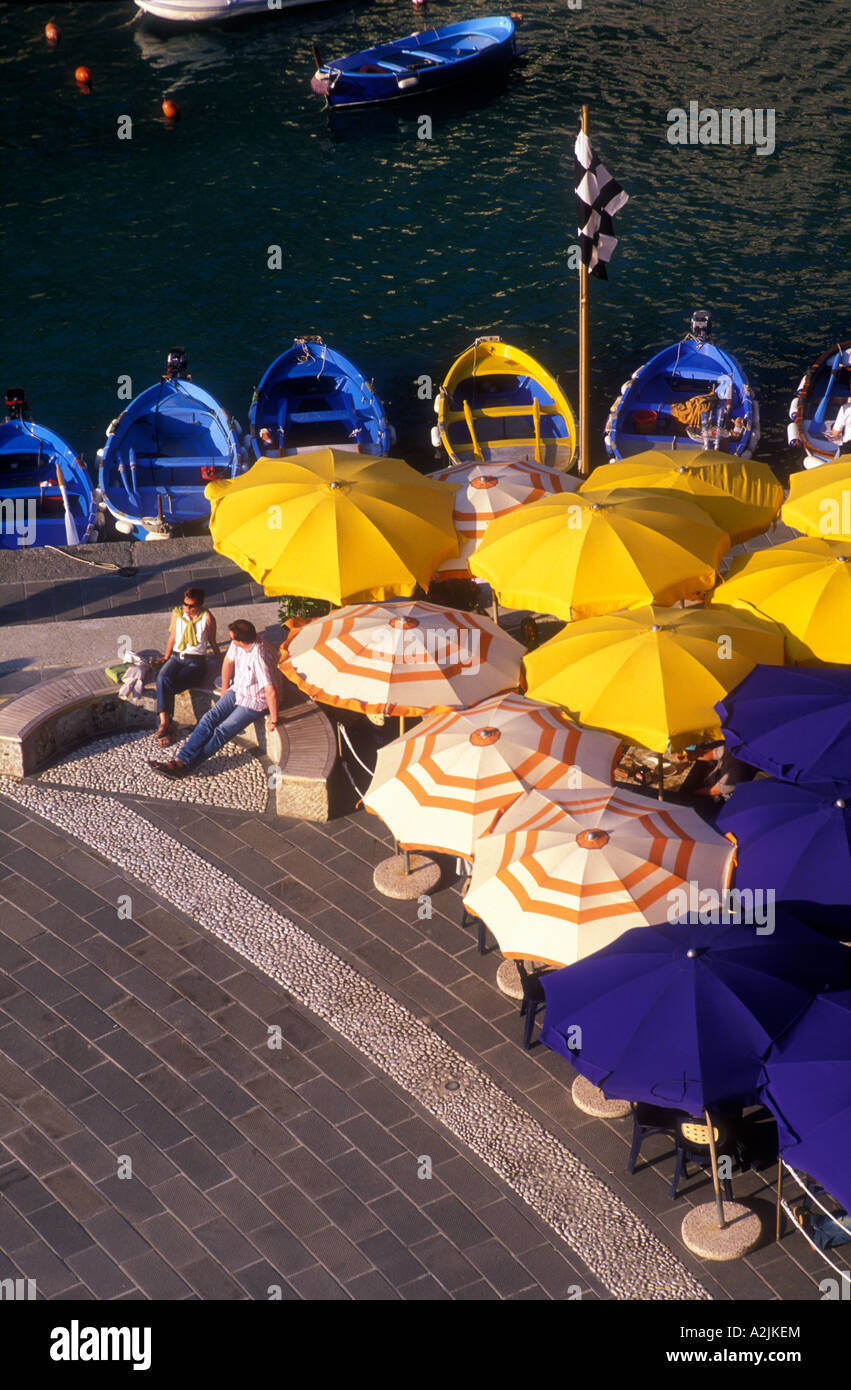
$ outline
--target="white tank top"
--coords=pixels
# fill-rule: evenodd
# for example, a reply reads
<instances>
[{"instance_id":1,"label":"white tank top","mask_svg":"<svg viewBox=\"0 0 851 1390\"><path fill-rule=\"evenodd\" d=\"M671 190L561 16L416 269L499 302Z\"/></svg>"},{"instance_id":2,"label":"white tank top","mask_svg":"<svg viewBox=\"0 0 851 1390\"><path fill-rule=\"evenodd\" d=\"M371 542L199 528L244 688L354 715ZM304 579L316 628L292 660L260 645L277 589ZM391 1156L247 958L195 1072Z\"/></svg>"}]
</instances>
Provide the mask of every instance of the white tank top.
<instances>
[{"instance_id":1,"label":"white tank top","mask_svg":"<svg viewBox=\"0 0 851 1390\"><path fill-rule=\"evenodd\" d=\"M195 655L204 655L212 649L208 639L209 612L205 609L201 616L195 619L195 630L199 640L197 644L185 646L182 651L178 649L180 641L184 631L188 624L181 610L175 614L175 652L178 656Z\"/></svg>"}]
</instances>

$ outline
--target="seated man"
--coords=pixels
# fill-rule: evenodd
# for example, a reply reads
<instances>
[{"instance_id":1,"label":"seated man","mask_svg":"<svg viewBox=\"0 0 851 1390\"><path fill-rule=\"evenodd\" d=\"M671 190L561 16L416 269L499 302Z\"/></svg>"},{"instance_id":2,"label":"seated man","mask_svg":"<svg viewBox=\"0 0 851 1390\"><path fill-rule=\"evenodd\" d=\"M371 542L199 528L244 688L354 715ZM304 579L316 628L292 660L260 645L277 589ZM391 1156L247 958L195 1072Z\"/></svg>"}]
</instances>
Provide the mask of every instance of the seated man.
<instances>
[{"instance_id":1,"label":"seated man","mask_svg":"<svg viewBox=\"0 0 851 1390\"><path fill-rule=\"evenodd\" d=\"M851 1216L838 1212L834 1215L830 1215L825 1211L819 1210L813 1211L807 1197L793 1204L791 1208L795 1219L819 1250L827 1251L851 1242ZM818 1196L826 1196L823 1188L815 1186L812 1193Z\"/></svg>"},{"instance_id":2,"label":"seated man","mask_svg":"<svg viewBox=\"0 0 851 1390\"><path fill-rule=\"evenodd\" d=\"M825 431L828 438L841 444L851 442L851 398L840 409L831 427L827 427Z\"/></svg>"},{"instance_id":3,"label":"seated man","mask_svg":"<svg viewBox=\"0 0 851 1390\"><path fill-rule=\"evenodd\" d=\"M269 644L258 638L254 625L246 619L236 619L229 627L231 641L222 666L222 697L200 721L176 757L168 762L148 761L154 770L168 778L184 778L201 762L211 757L226 743L266 712L268 730L274 729L278 722L279 677L275 653Z\"/></svg>"},{"instance_id":4,"label":"seated man","mask_svg":"<svg viewBox=\"0 0 851 1390\"><path fill-rule=\"evenodd\" d=\"M691 805L706 819L711 820L730 796L738 783L753 780L756 770L731 753L722 739L697 745L689 772L678 790L669 794L668 799L682 804ZM702 803L694 801L697 797L706 798Z\"/></svg>"},{"instance_id":5,"label":"seated man","mask_svg":"<svg viewBox=\"0 0 851 1390\"><path fill-rule=\"evenodd\" d=\"M715 385L716 411L716 421L719 428L723 428L728 418L732 416L732 409L734 386L732 375L724 374L717 381Z\"/></svg>"}]
</instances>

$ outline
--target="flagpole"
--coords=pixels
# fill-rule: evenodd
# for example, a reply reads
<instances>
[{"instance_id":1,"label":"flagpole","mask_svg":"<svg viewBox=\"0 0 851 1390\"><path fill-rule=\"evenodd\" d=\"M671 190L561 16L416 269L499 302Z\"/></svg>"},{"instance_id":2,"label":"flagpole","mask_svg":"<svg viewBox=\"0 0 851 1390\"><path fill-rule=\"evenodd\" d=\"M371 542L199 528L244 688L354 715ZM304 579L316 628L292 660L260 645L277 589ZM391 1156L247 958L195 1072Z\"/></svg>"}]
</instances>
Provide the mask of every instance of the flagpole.
<instances>
[{"instance_id":1,"label":"flagpole","mask_svg":"<svg viewBox=\"0 0 851 1390\"><path fill-rule=\"evenodd\" d=\"M578 471L581 476L587 477L590 470L590 337L588 279L588 269L584 261L580 264L579 329L579 460ZM583 104L581 108L581 127L583 135L588 136L588 106Z\"/></svg>"}]
</instances>

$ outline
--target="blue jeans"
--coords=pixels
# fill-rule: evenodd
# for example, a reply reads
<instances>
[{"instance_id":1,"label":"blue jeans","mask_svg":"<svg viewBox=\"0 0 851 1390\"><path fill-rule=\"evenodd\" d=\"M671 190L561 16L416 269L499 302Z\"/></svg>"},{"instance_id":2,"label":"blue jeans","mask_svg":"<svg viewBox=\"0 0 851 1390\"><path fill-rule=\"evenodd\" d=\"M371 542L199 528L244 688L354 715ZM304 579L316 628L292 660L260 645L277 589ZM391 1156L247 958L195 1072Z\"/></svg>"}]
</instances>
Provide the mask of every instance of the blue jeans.
<instances>
[{"instance_id":1,"label":"blue jeans","mask_svg":"<svg viewBox=\"0 0 851 1390\"><path fill-rule=\"evenodd\" d=\"M227 742L232 739L250 724L261 718L263 713L237 704L234 692L231 687L202 718L177 755L178 761L185 766L193 766L211 757Z\"/></svg>"},{"instance_id":2,"label":"blue jeans","mask_svg":"<svg viewBox=\"0 0 851 1390\"><path fill-rule=\"evenodd\" d=\"M173 654L160 670L157 677L156 685L158 713L167 715L170 721L173 715L176 694L189 689L202 681L206 671L206 656L194 654L182 658Z\"/></svg>"},{"instance_id":3,"label":"blue jeans","mask_svg":"<svg viewBox=\"0 0 851 1390\"><path fill-rule=\"evenodd\" d=\"M844 1245L851 1241L851 1217L838 1215L834 1218L828 1217L824 1212L817 1212L811 1218L811 1233L813 1241L820 1250L825 1251Z\"/></svg>"}]
</instances>

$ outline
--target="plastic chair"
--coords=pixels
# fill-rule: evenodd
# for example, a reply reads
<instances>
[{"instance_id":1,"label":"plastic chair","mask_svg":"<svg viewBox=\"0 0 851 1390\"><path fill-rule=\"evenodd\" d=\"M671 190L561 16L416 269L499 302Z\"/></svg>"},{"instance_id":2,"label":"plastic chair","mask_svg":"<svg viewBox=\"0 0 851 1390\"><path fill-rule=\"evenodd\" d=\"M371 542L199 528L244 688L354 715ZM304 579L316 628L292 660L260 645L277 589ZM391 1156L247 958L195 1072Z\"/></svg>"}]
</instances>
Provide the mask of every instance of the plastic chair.
<instances>
[{"instance_id":1,"label":"plastic chair","mask_svg":"<svg viewBox=\"0 0 851 1390\"><path fill-rule=\"evenodd\" d=\"M633 1173L644 1140L652 1135L661 1134L669 1138L675 1145L679 1121L688 1117L684 1111L671 1109L642 1102L635 1102L631 1104L633 1123L632 1143L627 1164L627 1173Z\"/></svg>"},{"instance_id":2,"label":"plastic chair","mask_svg":"<svg viewBox=\"0 0 851 1390\"><path fill-rule=\"evenodd\" d=\"M462 929L468 929L475 926L477 933L477 950L479 954L485 954L486 950L486 925L480 918L469 912L462 902L462 910L461 923Z\"/></svg>"},{"instance_id":3,"label":"plastic chair","mask_svg":"<svg viewBox=\"0 0 851 1390\"><path fill-rule=\"evenodd\" d=\"M676 1198L678 1185L681 1177L688 1178L687 1163L689 1159L705 1170L711 1163L708 1126L704 1122L691 1117L679 1121L675 1135L677 1156L670 1197ZM717 1158L730 1157L739 1162L739 1150L735 1135L721 1120L713 1126ZM725 1199L732 1202L732 1186L729 1177L720 1180Z\"/></svg>"},{"instance_id":4,"label":"plastic chair","mask_svg":"<svg viewBox=\"0 0 851 1390\"><path fill-rule=\"evenodd\" d=\"M530 974L526 972L523 962L517 962L523 989L523 999L520 1009L520 1014L524 1021L522 1045L526 1051L531 1048L534 1025L538 1013L545 1008L545 994L538 974Z\"/></svg>"}]
</instances>

